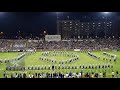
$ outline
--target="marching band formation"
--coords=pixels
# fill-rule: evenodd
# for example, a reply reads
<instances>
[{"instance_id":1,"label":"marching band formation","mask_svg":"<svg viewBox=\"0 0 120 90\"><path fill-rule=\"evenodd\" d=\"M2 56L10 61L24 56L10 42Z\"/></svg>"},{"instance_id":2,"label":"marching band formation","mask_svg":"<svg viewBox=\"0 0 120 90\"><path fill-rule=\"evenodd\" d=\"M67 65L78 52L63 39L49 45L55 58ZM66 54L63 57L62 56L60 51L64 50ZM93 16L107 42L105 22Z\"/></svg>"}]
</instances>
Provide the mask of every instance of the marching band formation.
<instances>
[{"instance_id":1,"label":"marching band formation","mask_svg":"<svg viewBox=\"0 0 120 90\"><path fill-rule=\"evenodd\" d=\"M112 60L112 58L114 62L116 62L117 58L117 56L116 55L104 52L103 51L103 55L108 56L106 57L110 57L110 63ZM103 60L109 60L107 58L103 58Z\"/></svg>"},{"instance_id":2,"label":"marching band formation","mask_svg":"<svg viewBox=\"0 0 120 90\"><path fill-rule=\"evenodd\" d=\"M90 52L88 52L88 56L89 55L95 58L100 59L100 57Z\"/></svg>"},{"instance_id":3,"label":"marching band formation","mask_svg":"<svg viewBox=\"0 0 120 90\"><path fill-rule=\"evenodd\" d=\"M0 63L7 63L20 60L21 59L24 57L25 57L26 54L25 53L20 55L16 58L11 60L10 59L6 59L4 60L0 59Z\"/></svg>"},{"instance_id":4,"label":"marching band formation","mask_svg":"<svg viewBox=\"0 0 120 90\"><path fill-rule=\"evenodd\" d=\"M44 52L41 54L45 57L40 57L40 60L49 62L53 63L62 64L68 64L74 62L72 61L76 61L79 60L79 56L77 55L75 55L72 53L64 51L56 51L50 52L46 51L48 52ZM64 56L73 57L68 60L61 60L57 61L59 60L50 59L46 56L52 56L50 57L57 56Z\"/></svg>"}]
</instances>

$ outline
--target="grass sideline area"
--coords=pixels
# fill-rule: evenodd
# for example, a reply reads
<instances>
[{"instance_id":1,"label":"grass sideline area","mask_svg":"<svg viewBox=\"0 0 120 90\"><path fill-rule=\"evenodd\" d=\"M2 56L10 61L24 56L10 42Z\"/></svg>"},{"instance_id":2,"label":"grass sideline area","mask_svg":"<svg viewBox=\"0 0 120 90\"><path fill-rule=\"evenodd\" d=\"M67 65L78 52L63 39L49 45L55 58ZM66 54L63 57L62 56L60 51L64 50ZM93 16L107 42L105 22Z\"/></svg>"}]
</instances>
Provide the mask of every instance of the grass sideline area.
<instances>
[{"instance_id":1,"label":"grass sideline area","mask_svg":"<svg viewBox=\"0 0 120 90\"><path fill-rule=\"evenodd\" d=\"M103 57L104 57L103 53L104 51L94 51L91 53L95 53L93 54L100 56L100 60L90 57L87 53L84 53L72 51L68 51L68 52L72 52L74 54L79 56L79 60L76 61L71 63L70 66L76 65L79 66L81 64L87 65L90 64L101 64L99 65L106 64L110 64L110 62L108 61L103 61ZM27 69L28 65L33 66L31 65L35 66L38 65L36 66L41 65L39 66L46 65L53 65L52 63L40 60L39 58L42 56L42 52L45 52L43 51L37 51L37 52L30 55L26 55L24 59L25 61L25 66ZM60 71L64 73L69 72L70 72L70 71L74 73L75 72L81 72L79 71L83 70L83 73L88 72L101 72L103 71L102 67L101 69L64 69L58 70L58 69L54 71L58 72ZM22 53L20 52L0 52L0 59L13 59L17 57ZM117 55L117 61L115 64L113 60L111 63L113 64L113 69L115 73L117 69L120 73L120 51L106 51L105 52ZM65 56L55 56L53 57L49 56L45 56L52 59L60 60L58 61L62 60L66 60L70 58L71 57ZM37 72L54 72L51 70L25 70L25 71L27 74ZM3 74L5 70L6 65L5 63L1 63L0 66L0 78L3 78ZM110 70L106 69L106 73L107 71L106 76L107 78L111 78L112 76L111 74L112 70ZM16 72L20 73L18 72L23 72L21 71L7 71L9 73ZM57 65L59 64L54 64ZM120 79L120 74L119 77Z\"/></svg>"},{"instance_id":2,"label":"grass sideline area","mask_svg":"<svg viewBox=\"0 0 120 90\"><path fill-rule=\"evenodd\" d=\"M22 53L14 52L7 52L9 53L5 52L0 52L0 59L4 60L7 59L14 59L18 57L20 53L21 54Z\"/></svg>"}]
</instances>

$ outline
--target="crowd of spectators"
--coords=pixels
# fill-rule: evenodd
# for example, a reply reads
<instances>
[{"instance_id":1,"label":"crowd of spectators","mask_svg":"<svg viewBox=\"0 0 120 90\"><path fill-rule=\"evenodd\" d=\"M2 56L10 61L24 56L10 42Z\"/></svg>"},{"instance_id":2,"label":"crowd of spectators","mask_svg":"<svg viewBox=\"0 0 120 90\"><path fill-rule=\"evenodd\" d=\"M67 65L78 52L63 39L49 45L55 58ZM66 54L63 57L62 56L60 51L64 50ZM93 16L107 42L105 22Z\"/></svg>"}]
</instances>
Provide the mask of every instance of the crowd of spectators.
<instances>
[{"instance_id":1,"label":"crowd of spectators","mask_svg":"<svg viewBox=\"0 0 120 90\"><path fill-rule=\"evenodd\" d=\"M107 71L104 71L100 72L102 71L96 72L92 71L88 72L90 71L82 71L82 70L79 72L73 72L75 73L69 72L64 73L66 72L62 73L64 72L45 72L47 73L43 72L31 72L27 73L23 72L19 73L16 72L12 73L8 73L4 72L4 78L106 78L106 76L108 76L114 78L118 78L119 76L119 75L118 71L111 71L111 75L106 72Z\"/></svg>"},{"instance_id":2,"label":"crowd of spectators","mask_svg":"<svg viewBox=\"0 0 120 90\"><path fill-rule=\"evenodd\" d=\"M24 66L18 67L14 65L15 66L9 66L11 67L6 66L6 70L13 71L25 70L23 71L28 70L33 70L31 71L37 70L41 70L39 71L46 70L54 70L52 71L57 70L71 70L84 69L86 70L91 69L91 70L98 69L105 69L112 70L113 68L113 64L84 64L76 65L72 65L68 64L70 65L62 64L58 64L60 65L51 65L53 66L49 65L30 65L32 66L28 65L27 67Z\"/></svg>"},{"instance_id":3,"label":"crowd of spectators","mask_svg":"<svg viewBox=\"0 0 120 90\"><path fill-rule=\"evenodd\" d=\"M51 41L47 42L49 41L29 40L11 40L1 39L0 42L0 51L4 50L15 49L34 48L32 47L39 49L49 50L58 49L69 50L74 49L89 50L87 49L94 50L103 50L107 49L114 50L119 50L120 48L120 39L112 39L108 38L110 39L84 39L73 41L74 40L69 40L55 41Z\"/></svg>"}]
</instances>

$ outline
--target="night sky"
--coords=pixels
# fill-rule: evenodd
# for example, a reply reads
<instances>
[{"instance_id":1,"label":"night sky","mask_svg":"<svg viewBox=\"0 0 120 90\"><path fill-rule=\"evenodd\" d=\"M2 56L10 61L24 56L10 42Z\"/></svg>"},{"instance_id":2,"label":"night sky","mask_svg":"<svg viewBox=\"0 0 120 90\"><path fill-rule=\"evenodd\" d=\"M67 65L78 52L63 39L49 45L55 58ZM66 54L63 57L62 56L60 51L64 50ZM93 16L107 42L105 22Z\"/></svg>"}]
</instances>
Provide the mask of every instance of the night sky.
<instances>
[{"instance_id":1,"label":"night sky","mask_svg":"<svg viewBox=\"0 0 120 90\"><path fill-rule=\"evenodd\" d=\"M20 30L23 34L28 35L31 33L35 35L37 35L41 33L45 30L49 33L47 34L56 34L56 24L57 16L56 12L0 12L0 32L3 32L7 34L12 34L10 35L15 34ZM62 12L58 13L59 17L62 18L63 18L64 15L64 19L68 16L70 16L71 19L78 19L82 21L91 20L93 19L91 18L98 18L100 21L103 15L99 12ZM117 11L117 14L116 12L112 12L111 15L108 15L110 20L114 19L115 16L119 16L120 15ZM85 19L85 16L89 16L89 18Z\"/></svg>"}]
</instances>

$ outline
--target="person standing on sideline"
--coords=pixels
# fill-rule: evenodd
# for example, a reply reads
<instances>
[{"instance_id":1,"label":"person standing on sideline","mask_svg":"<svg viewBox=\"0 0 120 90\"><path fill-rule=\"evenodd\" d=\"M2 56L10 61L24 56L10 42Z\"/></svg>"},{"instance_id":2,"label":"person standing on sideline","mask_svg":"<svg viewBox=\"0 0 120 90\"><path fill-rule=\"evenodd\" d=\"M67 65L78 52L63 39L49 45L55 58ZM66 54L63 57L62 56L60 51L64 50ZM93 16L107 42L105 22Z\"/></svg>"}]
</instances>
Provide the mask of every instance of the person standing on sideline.
<instances>
[{"instance_id":1,"label":"person standing on sideline","mask_svg":"<svg viewBox=\"0 0 120 90\"><path fill-rule=\"evenodd\" d=\"M117 70L116 72L116 76L118 79L119 74Z\"/></svg>"},{"instance_id":2,"label":"person standing on sideline","mask_svg":"<svg viewBox=\"0 0 120 90\"><path fill-rule=\"evenodd\" d=\"M102 78L102 72L100 72L99 76L100 74L100 78Z\"/></svg>"},{"instance_id":3,"label":"person standing on sideline","mask_svg":"<svg viewBox=\"0 0 120 90\"><path fill-rule=\"evenodd\" d=\"M114 71L112 71L112 78L114 78Z\"/></svg>"},{"instance_id":4,"label":"person standing on sideline","mask_svg":"<svg viewBox=\"0 0 120 90\"><path fill-rule=\"evenodd\" d=\"M54 65L52 65L52 69L54 72Z\"/></svg>"}]
</instances>

